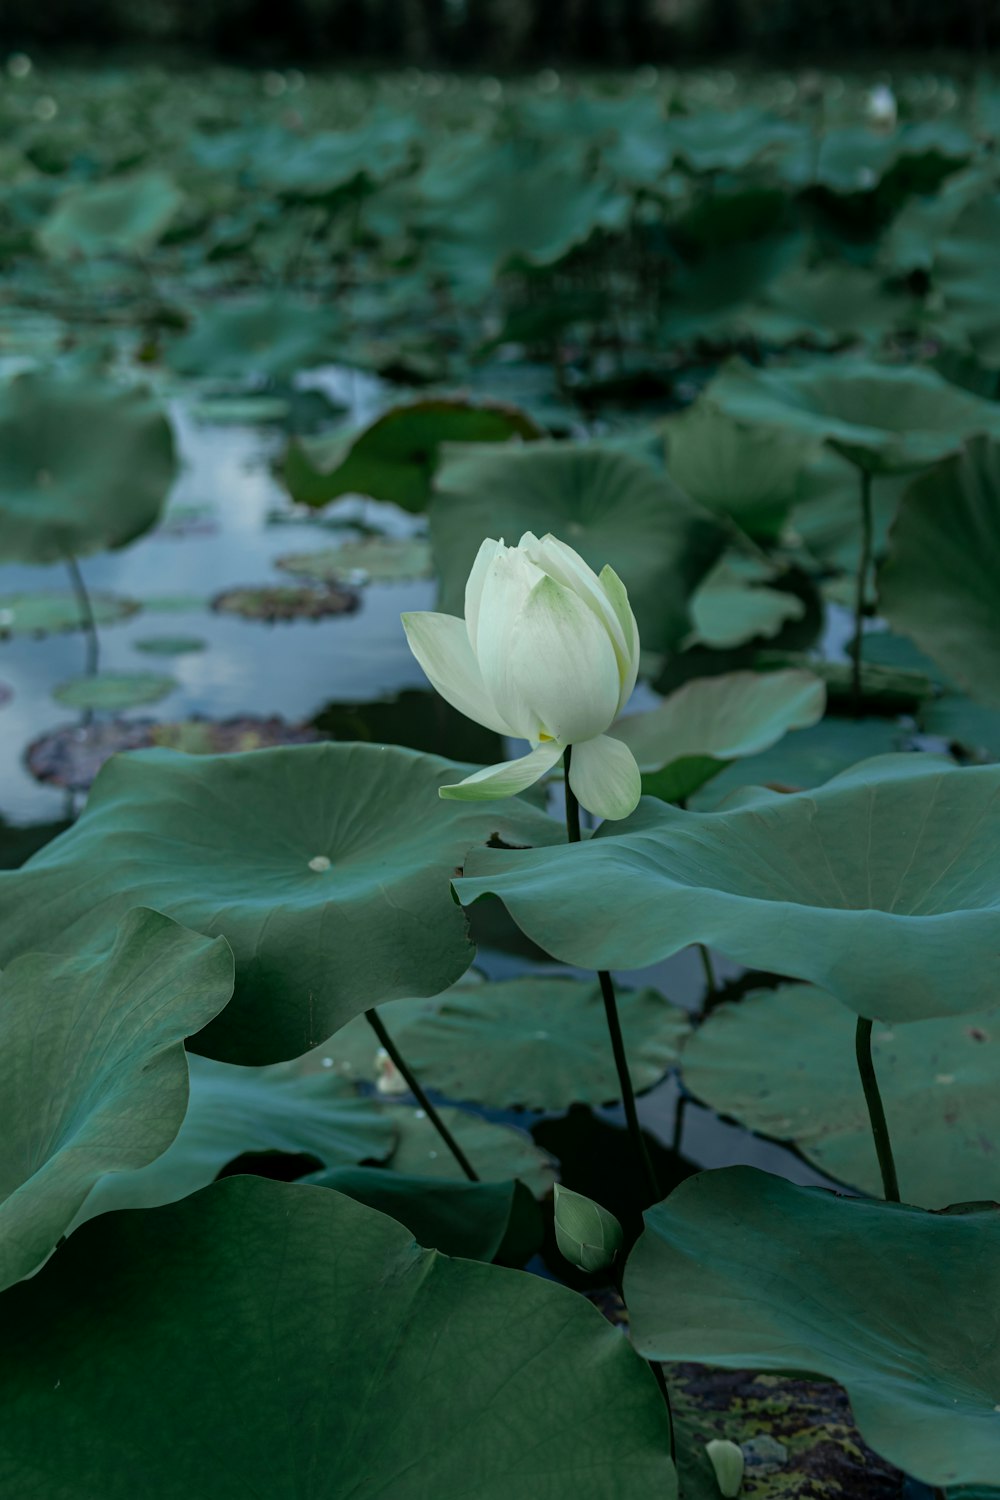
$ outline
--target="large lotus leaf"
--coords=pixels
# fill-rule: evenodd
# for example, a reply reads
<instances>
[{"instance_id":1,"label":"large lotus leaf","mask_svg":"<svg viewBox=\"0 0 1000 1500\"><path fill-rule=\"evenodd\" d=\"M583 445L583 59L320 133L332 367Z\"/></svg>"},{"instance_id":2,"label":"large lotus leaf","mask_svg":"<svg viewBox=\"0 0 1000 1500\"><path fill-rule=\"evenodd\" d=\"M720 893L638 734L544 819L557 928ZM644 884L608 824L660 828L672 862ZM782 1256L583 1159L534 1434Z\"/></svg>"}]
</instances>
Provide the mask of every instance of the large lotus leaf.
<instances>
[{"instance_id":1,"label":"large lotus leaf","mask_svg":"<svg viewBox=\"0 0 1000 1500\"><path fill-rule=\"evenodd\" d=\"M665 423L669 474L694 501L709 510L731 517L749 536L764 542L775 542L798 492L799 476L808 447L800 440L776 441L774 433L739 423L707 401L699 401L682 415Z\"/></svg>"},{"instance_id":2,"label":"large lotus leaf","mask_svg":"<svg viewBox=\"0 0 1000 1500\"><path fill-rule=\"evenodd\" d=\"M1000 407L960 389L926 368L882 365L852 358L800 368L757 370L738 360L729 364L707 389L710 400L735 418L827 442L856 464L878 474L914 470L958 451L969 436L1000 431Z\"/></svg>"},{"instance_id":3,"label":"large lotus leaf","mask_svg":"<svg viewBox=\"0 0 1000 1500\"><path fill-rule=\"evenodd\" d=\"M583 845L517 851L475 850L454 888L466 904L489 892L499 896L525 934L563 962L590 969L638 968L661 961L692 942L702 942L742 964L821 984L858 1015L904 1021L986 1010L1000 1003L995 974L995 950L1000 896L1000 767L957 768L929 755L900 755L866 761L812 791L783 795L755 787L711 813L687 812L660 802L644 801L628 821L608 825ZM955 980L956 953L961 955L961 984Z\"/></svg>"},{"instance_id":4,"label":"large lotus leaf","mask_svg":"<svg viewBox=\"0 0 1000 1500\"><path fill-rule=\"evenodd\" d=\"M189 1093L184 1038L205 1026L225 1006L232 992L233 959L224 940L209 941L155 912L137 908L125 915L106 956L57 957L32 952L6 966L0 984L0 1120L4 1142L0 1163L0 1289L32 1273L53 1250L101 1174L143 1167L167 1148L181 1126Z\"/></svg>"},{"instance_id":5,"label":"large lotus leaf","mask_svg":"<svg viewBox=\"0 0 1000 1500\"><path fill-rule=\"evenodd\" d=\"M646 1215L647 1228L630 1257L624 1283L634 1343L649 1358L689 1361L740 1369L809 1372L845 1385L860 1432L876 1451L927 1484L1000 1483L1000 1429L996 1398L1000 1372L1000 1218L994 1206L942 1215L879 1201L839 1198L822 1190L803 1188L753 1169L738 1167L693 1176Z\"/></svg>"},{"instance_id":6,"label":"large lotus leaf","mask_svg":"<svg viewBox=\"0 0 1000 1500\"><path fill-rule=\"evenodd\" d=\"M996 311L1000 292L994 251L1000 224L1000 196L983 196L983 185L979 184L980 192L956 218L949 233L936 246L933 268L934 281L944 300L943 327L951 342L967 347L982 362L994 369L1000 362L1000 320Z\"/></svg>"},{"instance_id":7,"label":"large lotus leaf","mask_svg":"<svg viewBox=\"0 0 1000 1500\"><path fill-rule=\"evenodd\" d=\"M122 547L150 528L157 520L175 472L174 446L169 424L157 404L141 388L126 388L84 375L53 374L33 370L0 385L0 559L7 562L50 563L108 547Z\"/></svg>"},{"instance_id":8,"label":"large lotus leaf","mask_svg":"<svg viewBox=\"0 0 1000 1500\"><path fill-rule=\"evenodd\" d=\"M718 807L726 798L739 789L751 786L765 786L781 792L791 792L820 785L864 760L906 749L908 733L893 720L879 717L840 718L829 715L818 723L781 739L769 749L729 764L705 787L697 792L694 805L703 810Z\"/></svg>"},{"instance_id":9,"label":"large lotus leaf","mask_svg":"<svg viewBox=\"0 0 1000 1500\"><path fill-rule=\"evenodd\" d=\"M789 670L763 673L739 672L688 681L657 708L625 717L610 732L629 746L644 776L644 791L659 796L682 779L686 796L732 760L754 756L776 744L787 732L813 726L823 717L826 695L822 681L810 671ZM692 759L710 764L685 769L677 764Z\"/></svg>"},{"instance_id":10,"label":"large lotus leaf","mask_svg":"<svg viewBox=\"0 0 1000 1500\"><path fill-rule=\"evenodd\" d=\"M538 1248L541 1235L541 1211L524 1184L512 1180L496 1182L451 1181L434 1177L405 1175L377 1168L359 1166L337 1168L309 1176L307 1183L336 1190L405 1224L421 1245L454 1256L489 1261L512 1250L526 1250L525 1260Z\"/></svg>"},{"instance_id":11,"label":"large lotus leaf","mask_svg":"<svg viewBox=\"0 0 1000 1500\"><path fill-rule=\"evenodd\" d=\"M0 1483L20 1500L135 1500L177 1500L211 1491L214 1500L376 1500L475 1495L478 1500L640 1500L676 1497L666 1414L652 1375L620 1335L578 1294L540 1278L422 1250L405 1227L344 1195L320 1188L234 1177L169 1208L102 1217L75 1235L41 1276L5 1297L4 1343L0 1366Z\"/></svg>"},{"instance_id":12,"label":"large lotus leaf","mask_svg":"<svg viewBox=\"0 0 1000 1500\"><path fill-rule=\"evenodd\" d=\"M676 153L695 171L741 171L763 155L779 156L801 136L801 127L750 105L728 111L701 109L691 116L674 117L669 123L669 131Z\"/></svg>"},{"instance_id":13,"label":"large lotus leaf","mask_svg":"<svg viewBox=\"0 0 1000 1500\"><path fill-rule=\"evenodd\" d=\"M295 501L319 507L344 494L358 493L394 503L413 513L426 508L442 442L503 442L515 436L528 441L542 436L533 420L513 406L475 404L455 399L430 399L399 406L381 416L359 435L292 443L284 465L284 480Z\"/></svg>"},{"instance_id":14,"label":"large lotus leaf","mask_svg":"<svg viewBox=\"0 0 1000 1500\"><path fill-rule=\"evenodd\" d=\"M880 277L865 267L836 263L819 266L794 265L766 288L762 305L751 312L747 323L760 339L779 345L807 339L831 346L849 336L875 346L896 328L913 328L918 319L916 298L885 287Z\"/></svg>"},{"instance_id":15,"label":"large lotus leaf","mask_svg":"<svg viewBox=\"0 0 1000 1500\"><path fill-rule=\"evenodd\" d=\"M860 476L856 467L839 453L824 447L800 471L797 495L791 519L791 532L820 562L855 578L861 550ZM884 553L888 531L911 475L880 474L871 485L873 547L876 558Z\"/></svg>"},{"instance_id":16,"label":"large lotus leaf","mask_svg":"<svg viewBox=\"0 0 1000 1500\"><path fill-rule=\"evenodd\" d=\"M527 1131L512 1126L495 1123L469 1111L452 1106L440 1106L438 1113L482 1181L496 1182L514 1179L521 1181L535 1197L543 1198L551 1192L556 1176L555 1161L537 1146ZM398 1142L389 1163L391 1169L404 1175L417 1175L439 1179L465 1180L461 1169L423 1110L406 1104L396 1103L384 1106L386 1116L398 1132Z\"/></svg>"},{"instance_id":17,"label":"large lotus leaf","mask_svg":"<svg viewBox=\"0 0 1000 1500\"><path fill-rule=\"evenodd\" d=\"M725 649L742 645L752 640L777 636L787 624L802 619L807 611L804 601L797 594L766 586L772 571L753 558L745 559L734 554L723 558L701 583L691 601L692 630L691 641L715 649Z\"/></svg>"},{"instance_id":18,"label":"large lotus leaf","mask_svg":"<svg viewBox=\"0 0 1000 1500\"><path fill-rule=\"evenodd\" d=\"M541 536L549 532L576 548L595 570L610 563L626 585L645 649L662 651L676 645L688 628L688 602L692 592L720 553L725 535L717 521L695 506L666 477L636 457L592 444L539 443L527 445L465 445L446 448L429 511L431 539L441 586L441 609L454 614L464 613L464 585L483 537L492 536L514 544L526 530Z\"/></svg>"},{"instance_id":19,"label":"large lotus leaf","mask_svg":"<svg viewBox=\"0 0 1000 1500\"><path fill-rule=\"evenodd\" d=\"M225 303L201 311L192 328L171 346L166 357L171 367L180 374L243 382L255 375L281 381L328 358L335 317L330 308L321 308L286 292Z\"/></svg>"},{"instance_id":20,"label":"large lotus leaf","mask_svg":"<svg viewBox=\"0 0 1000 1500\"><path fill-rule=\"evenodd\" d=\"M811 986L793 985L746 995L739 1004L719 1006L687 1042L683 1056L684 1081L696 1097L759 1134L792 1142L820 1171L878 1197L881 1180L855 1057L854 1020L834 998ZM873 1030L873 1053L904 1199L933 1210L957 1201L1000 1201L1000 1171L993 1144L1000 1130L995 1053L1000 1037L993 1017L963 1015Z\"/></svg>"},{"instance_id":21,"label":"large lotus leaf","mask_svg":"<svg viewBox=\"0 0 1000 1500\"><path fill-rule=\"evenodd\" d=\"M161 748L113 758L102 768L79 822L0 885L0 961L47 943L61 950L102 949L125 907L145 902L208 934L225 934L237 958L234 1004L197 1040L198 1051L229 1061L261 1065L302 1054L370 1005L403 995L438 993L462 974L473 956L463 915L451 898L448 883L470 846L497 833L506 843L520 845L560 836L559 825L520 800L485 806L439 800L437 787L462 773L450 762L394 747L357 744L320 744L262 750L249 754L191 756Z\"/></svg>"},{"instance_id":22,"label":"large lotus leaf","mask_svg":"<svg viewBox=\"0 0 1000 1500\"><path fill-rule=\"evenodd\" d=\"M273 135L266 143L266 148L251 165L264 183L272 189L285 195L310 199L325 197L362 179L378 184L406 164L420 126L413 116L394 111L376 110L357 130L317 132L305 138L298 134Z\"/></svg>"},{"instance_id":23,"label":"large lotus leaf","mask_svg":"<svg viewBox=\"0 0 1000 1500\"><path fill-rule=\"evenodd\" d=\"M563 1109L575 1102L601 1104L619 1098L619 1086L609 1047L607 1021L597 983L552 976L529 976L495 983L458 987L437 1001L402 1002L391 1016L391 1032L423 1086L446 1096L494 1108ZM653 1086L674 1063L678 1046L687 1028L686 1016L651 988L619 994L619 1006L633 1083L638 1092ZM340 1062L336 1036L329 1049Z\"/></svg>"},{"instance_id":24,"label":"large lotus leaf","mask_svg":"<svg viewBox=\"0 0 1000 1500\"><path fill-rule=\"evenodd\" d=\"M135 176L114 177L102 182L72 186L59 198L38 232L39 243L46 254L55 260L118 254L143 256L148 253L160 239L182 203L183 195L172 178L162 171L154 170Z\"/></svg>"},{"instance_id":25,"label":"large lotus leaf","mask_svg":"<svg viewBox=\"0 0 1000 1500\"><path fill-rule=\"evenodd\" d=\"M965 685L973 696L994 707L1000 706L1000 534L1000 444L982 439L971 442L964 452L915 480L907 489L890 536L890 555L879 575L879 605L894 628L911 637L945 672Z\"/></svg>"},{"instance_id":26,"label":"large lotus leaf","mask_svg":"<svg viewBox=\"0 0 1000 1500\"><path fill-rule=\"evenodd\" d=\"M210 1184L227 1164L241 1156L276 1152L311 1157L329 1168L388 1158L396 1144L396 1131L372 1098L359 1096L353 1087L328 1071L297 1076L284 1065L249 1069L194 1056L190 1058L190 1094L187 1112L174 1141L164 1153L148 1165L100 1178L75 1222L80 1223L100 1213L122 1208L148 1208L174 1202Z\"/></svg>"}]
</instances>

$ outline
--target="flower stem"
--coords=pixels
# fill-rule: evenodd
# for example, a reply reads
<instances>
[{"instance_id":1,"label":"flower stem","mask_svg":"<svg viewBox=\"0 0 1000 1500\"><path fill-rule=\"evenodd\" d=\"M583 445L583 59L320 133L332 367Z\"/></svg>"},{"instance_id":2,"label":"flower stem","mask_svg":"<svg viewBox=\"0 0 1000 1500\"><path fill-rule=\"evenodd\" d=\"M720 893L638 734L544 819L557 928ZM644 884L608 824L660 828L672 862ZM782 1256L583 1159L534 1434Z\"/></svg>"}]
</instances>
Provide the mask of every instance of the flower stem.
<instances>
[{"instance_id":1,"label":"flower stem","mask_svg":"<svg viewBox=\"0 0 1000 1500\"><path fill-rule=\"evenodd\" d=\"M703 943L698 943L697 946L705 976L707 988L706 1003L709 1007L716 997L718 989L714 968L708 948Z\"/></svg>"},{"instance_id":2,"label":"flower stem","mask_svg":"<svg viewBox=\"0 0 1000 1500\"><path fill-rule=\"evenodd\" d=\"M867 1105L883 1186L884 1197L887 1201L900 1202L900 1194L885 1112L879 1089L872 1056L871 1042L873 1021L859 1016L856 1029L856 1053L859 1071Z\"/></svg>"},{"instance_id":3,"label":"flower stem","mask_svg":"<svg viewBox=\"0 0 1000 1500\"><path fill-rule=\"evenodd\" d=\"M610 973L606 971L599 971L598 976L627 1125L634 1149L645 1177L651 1202L659 1202L662 1195L639 1121L618 1011L614 986ZM564 755L567 840L571 843L579 842L581 837L578 801L570 785L571 746L567 746Z\"/></svg>"},{"instance_id":4,"label":"flower stem","mask_svg":"<svg viewBox=\"0 0 1000 1500\"><path fill-rule=\"evenodd\" d=\"M87 650L85 670L88 676L94 675L98 672L100 647L96 621L91 599L76 558L71 554L66 555L66 565L80 612L81 617L87 636Z\"/></svg>"},{"instance_id":5,"label":"flower stem","mask_svg":"<svg viewBox=\"0 0 1000 1500\"><path fill-rule=\"evenodd\" d=\"M444 1123L389 1034L376 1008L365 1010L365 1017L381 1045L407 1084L410 1090L469 1181L478 1182L479 1178L460 1145Z\"/></svg>"},{"instance_id":6,"label":"flower stem","mask_svg":"<svg viewBox=\"0 0 1000 1500\"><path fill-rule=\"evenodd\" d=\"M871 565L873 545L872 476L866 468L860 468L861 543L856 584L854 630L854 636L851 646L852 672L852 700L855 717L861 717L863 704L862 683L862 658L863 624L865 608L867 583Z\"/></svg>"}]
</instances>

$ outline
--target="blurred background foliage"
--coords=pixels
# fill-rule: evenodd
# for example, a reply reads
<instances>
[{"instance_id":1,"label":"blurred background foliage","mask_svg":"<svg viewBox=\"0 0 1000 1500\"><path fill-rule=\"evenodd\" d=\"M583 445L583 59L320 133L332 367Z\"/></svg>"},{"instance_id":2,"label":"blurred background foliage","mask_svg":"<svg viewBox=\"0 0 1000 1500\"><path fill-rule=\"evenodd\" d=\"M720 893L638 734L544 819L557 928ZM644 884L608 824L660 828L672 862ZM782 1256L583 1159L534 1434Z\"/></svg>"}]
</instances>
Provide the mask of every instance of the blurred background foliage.
<instances>
[{"instance_id":1,"label":"blurred background foliage","mask_svg":"<svg viewBox=\"0 0 1000 1500\"><path fill-rule=\"evenodd\" d=\"M770 59L847 57L854 53L945 48L982 53L1000 44L1000 0L282 0L143 0L92 0L85 6L74 0L0 0L0 47L99 48L115 45L136 48L170 46L234 60L340 62L358 59L414 65L440 64L502 69L551 63L618 66L748 52Z\"/></svg>"}]
</instances>

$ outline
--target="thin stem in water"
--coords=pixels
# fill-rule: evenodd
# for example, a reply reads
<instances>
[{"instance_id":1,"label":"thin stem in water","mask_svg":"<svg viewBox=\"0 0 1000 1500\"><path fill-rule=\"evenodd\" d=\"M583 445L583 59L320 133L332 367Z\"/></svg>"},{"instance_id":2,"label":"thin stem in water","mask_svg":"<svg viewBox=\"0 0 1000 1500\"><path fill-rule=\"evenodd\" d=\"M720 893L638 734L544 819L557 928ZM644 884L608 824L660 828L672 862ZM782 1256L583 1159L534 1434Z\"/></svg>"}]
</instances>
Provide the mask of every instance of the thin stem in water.
<instances>
[{"instance_id":1,"label":"thin stem in water","mask_svg":"<svg viewBox=\"0 0 1000 1500\"><path fill-rule=\"evenodd\" d=\"M698 942L697 946L705 976L707 987L706 1001L709 1005L714 1000L718 990L717 982L709 950L704 944Z\"/></svg>"},{"instance_id":2,"label":"thin stem in water","mask_svg":"<svg viewBox=\"0 0 1000 1500\"><path fill-rule=\"evenodd\" d=\"M852 671L852 696L853 710L856 717L861 717L863 703L862 684L862 662L863 624L865 609L867 584L872 560L873 540L872 491L872 475L866 468L860 468L861 545L856 583L854 625L854 636L851 647Z\"/></svg>"},{"instance_id":3,"label":"thin stem in water","mask_svg":"<svg viewBox=\"0 0 1000 1500\"><path fill-rule=\"evenodd\" d=\"M883 1194L887 1201L900 1202L900 1194L885 1112L879 1089L872 1056L871 1041L873 1025L871 1020L859 1017L856 1029L856 1053L858 1066L867 1106L883 1185Z\"/></svg>"},{"instance_id":4,"label":"thin stem in water","mask_svg":"<svg viewBox=\"0 0 1000 1500\"><path fill-rule=\"evenodd\" d=\"M478 1176L461 1147L441 1118L388 1032L376 1008L365 1010L365 1016L380 1044L406 1082L410 1090L469 1181L476 1182L480 1180Z\"/></svg>"},{"instance_id":5,"label":"thin stem in water","mask_svg":"<svg viewBox=\"0 0 1000 1500\"><path fill-rule=\"evenodd\" d=\"M610 973L600 970L598 976L628 1130L637 1158L641 1164L652 1202L659 1202L662 1195L639 1121L618 1011L614 986ZM579 842L581 838L578 800L572 790L569 779L572 747L568 745L564 754L567 839L571 843Z\"/></svg>"},{"instance_id":6,"label":"thin stem in water","mask_svg":"<svg viewBox=\"0 0 1000 1500\"><path fill-rule=\"evenodd\" d=\"M94 675L98 672L100 648L96 620L91 599L76 558L69 553L66 558L66 565L87 636L86 675Z\"/></svg>"}]
</instances>

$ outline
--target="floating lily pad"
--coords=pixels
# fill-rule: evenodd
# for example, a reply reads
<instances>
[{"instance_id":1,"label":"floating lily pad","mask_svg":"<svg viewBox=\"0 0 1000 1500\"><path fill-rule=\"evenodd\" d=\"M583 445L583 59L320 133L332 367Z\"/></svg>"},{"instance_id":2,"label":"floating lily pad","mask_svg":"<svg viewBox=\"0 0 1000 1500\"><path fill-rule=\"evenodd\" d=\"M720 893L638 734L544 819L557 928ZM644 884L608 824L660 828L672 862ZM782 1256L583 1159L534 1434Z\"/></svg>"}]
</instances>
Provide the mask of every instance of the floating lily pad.
<instances>
[{"instance_id":1,"label":"floating lily pad","mask_svg":"<svg viewBox=\"0 0 1000 1500\"><path fill-rule=\"evenodd\" d=\"M299 502L318 507L344 494L358 493L394 503L413 513L425 510L443 442L498 443L513 438L529 441L543 436L540 427L520 409L498 403L473 404L465 400L435 398L392 408L359 434L291 443L283 474L292 498Z\"/></svg>"},{"instance_id":2,"label":"floating lily pad","mask_svg":"<svg viewBox=\"0 0 1000 1500\"><path fill-rule=\"evenodd\" d=\"M161 1500L204 1493L207 1454L214 1500L266 1494L269 1500L343 1500L367 1490L405 1500L470 1492L480 1500L508 1500L515 1494L558 1500L676 1500L667 1418L652 1375L622 1337L579 1295L538 1277L420 1249L409 1229L338 1192L238 1176L168 1208L104 1216L74 1235L42 1275L7 1295L0 1377L6 1474L18 1499L117 1500Z\"/></svg>"},{"instance_id":3,"label":"floating lily pad","mask_svg":"<svg viewBox=\"0 0 1000 1500\"><path fill-rule=\"evenodd\" d=\"M160 171L154 170L140 174L114 177L100 183L86 183L69 187L58 200L38 232L38 240L45 253L55 260L108 255L145 256L160 239L183 202L183 195L171 177Z\"/></svg>"},{"instance_id":4,"label":"floating lily pad","mask_svg":"<svg viewBox=\"0 0 1000 1500\"><path fill-rule=\"evenodd\" d=\"M322 581L356 581L353 575L361 573L374 582L392 582L432 576L432 562L430 544L423 538L373 537L311 552L287 555L276 559L276 566L292 574Z\"/></svg>"},{"instance_id":5,"label":"floating lily pad","mask_svg":"<svg viewBox=\"0 0 1000 1500\"><path fill-rule=\"evenodd\" d=\"M190 1098L183 1122L170 1147L150 1164L99 1178L76 1221L77 1225L100 1213L123 1208L151 1208L176 1201L210 1184L226 1165L242 1155L278 1152L312 1157L327 1168L388 1158L396 1145L396 1131L373 1099L359 1096L352 1087L330 1072L301 1075L289 1072L283 1065L267 1068L243 1068L195 1056L190 1057Z\"/></svg>"},{"instance_id":6,"label":"floating lily pad","mask_svg":"<svg viewBox=\"0 0 1000 1500\"><path fill-rule=\"evenodd\" d=\"M208 934L224 933L237 956L237 984L233 1005L198 1041L198 1051L229 1061L260 1065L303 1054L369 1006L404 995L437 994L461 976L473 957L463 913L451 896L448 882L471 846L496 834L514 846L562 836L560 825L518 798L491 806L441 802L437 788L461 770L452 763L389 746L305 745L240 755L191 755L158 749L111 759L98 776L83 815L66 835L55 840L17 873L0 875L0 964L19 952L39 948L103 951L124 908L145 902Z\"/></svg>"},{"instance_id":7,"label":"floating lily pad","mask_svg":"<svg viewBox=\"0 0 1000 1500\"><path fill-rule=\"evenodd\" d=\"M159 701L177 688L178 684L172 677L151 673L101 673L80 678L58 685L51 694L57 701L67 706L82 709L113 712Z\"/></svg>"},{"instance_id":8,"label":"floating lily pad","mask_svg":"<svg viewBox=\"0 0 1000 1500\"><path fill-rule=\"evenodd\" d=\"M1000 707L1000 595L996 586L1000 564L1000 444L981 439L972 441L965 451L916 481L905 492L891 536L890 556L879 574L879 605L894 628L912 638L947 674L967 687L972 696L993 707Z\"/></svg>"},{"instance_id":9,"label":"floating lily pad","mask_svg":"<svg viewBox=\"0 0 1000 1500\"><path fill-rule=\"evenodd\" d=\"M997 1420L997 1316L1000 1216L993 1205L939 1215L896 1204L835 1197L744 1167L699 1174L646 1214L647 1229L630 1257L624 1284L635 1346L649 1358L693 1361L739 1369L808 1372L845 1385L859 1429L872 1448L916 1478L935 1486L1000 1482L1000 1424Z\"/></svg>"},{"instance_id":10,"label":"floating lily pad","mask_svg":"<svg viewBox=\"0 0 1000 1500\"><path fill-rule=\"evenodd\" d=\"M271 623L299 620L316 620L352 613L360 606L360 596L356 591L340 586L317 587L305 585L300 587L263 585L258 587L231 588L215 596L210 603L215 612L238 615L243 618Z\"/></svg>"},{"instance_id":11,"label":"floating lily pad","mask_svg":"<svg viewBox=\"0 0 1000 1500\"><path fill-rule=\"evenodd\" d=\"M335 322L333 312L287 293L277 293L264 297L228 302L204 309L198 315L192 328L172 345L166 357L172 369L181 374L242 382L255 375L281 380L323 361L329 354Z\"/></svg>"},{"instance_id":12,"label":"floating lily pad","mask_svg":"<svg viewBox=\"0 0 1000 1500\"><path fill-rule=\"evenodd\" d=\"M618 1099L619 1087L608 1043L607 1022L599 987L595 983L560 977L530 977L457 988L435 1001L398 1001L385 1020L423 1086L449 1097L500 1109L560 1110L575 1102L601 1104ZM638 1092L658 1082L673 1064L687 1025L686 1015L652 989L619 993L619 1006L633 1083ZM359 1056L353 1058L349 1076L372 1077L375 1049L360 1038ZM338 1065L346 1061L340 1033L328 1047Z\"/></svg>"},{"instance_id":13,"label":"floating lily pad","mask_svg":"<svg viewBox=\"0 0 1000 1500\"><path fill-rule=\"evenodd\" d=\"M28 372L0 385L0 559L44 564L110 547L122 547L150 528L157 521L176 469L170 425L156 403L143 389L123 387L87 376Z\"/></svg>"},{"instance_id":14,"label":"floating lily pad","mask_svg":"<svg viewBox=\"0 0 1000 1500\"><path fill-rule=\"evenodd\" d=\"M824 1173L878 1197L881 1179L854 1053L854 1022L841 1003L812 986L796 985L749 993L738 1005L718 1006L688 1042L682 1063L685 1082L696 1097L759 1134L790 1141ZM907 1202L935 1210L956 1201L1000 1201L1000 1171L993 1145L1000 1128L1000 1103L997 1098L995 1052L1000 1045L1000 1028L992 1016L967 1015L874 1029L872 1042L875 1067L886 1110L902 1191Z\"/></svg>"},{"instance_id":15,"label":"floating lily pad","mask_svg":"<svg viewBox=\"0 0 1000 1500\"><path fill-rule=\"evenodd\" d=\"M41 592L0 595L0 638L28 635L39 636L81 629L86 623L82 615L79 602L73 594ZM92 593L90 599L95 621L99 625L116 623L137 613L141 606L134 601L105 593Z\"/></svg>"},{"instance_id":16,"label":"floating lily pad","mask_svg":"<svg viewBox=\"0 0 1000 1500\"><path fill-rule=\"evenodd\" d=\"M783 429L790 434L825 441L857 465L876 473L898 473L919 468L957 452L968 437L983 433L1000 433L1000 408L953 385L925 367L882 365L848 358L804 368L756 370L738 361L731 363L708 387L708 399L740 421Z\"/></svg>"},{"instance_id":17,"label":"floating lily pad","mask_svg":"<svg viewBox=\"0 0 1000 1500\"><path fill-rule=\"evenodd\" d=\"M85 725L70 724L43 735L29 745L24 756L29 770L38 781L78 791L88 791L102 765L116 752L162 747L197 754L229 753L313 742L320 737L311 726L291 724L277 716L259 719L249 715L219 722L198 718L169 722L148 719L98 720Z\"/></svg>"},{"instance_id":18,"label":"floating lily pad","mask_svg":"<svg viewBox=\"0 0 1000 1500\"><path fill-rule=\"evenodd\" d=\"M503 537L513 545L526 530L540 536L549 531L576 549L597 570L609 563L625 582L646 650L663 650L676 646L689 627L688 599L721 552L725 534L716 520L692 505L664 474L628 454L589 444L541 444L456 446L446 449L429 512L432 547L441 584L441 609L452 614L463 614L465 583L483 536Z\"/></svg>"},{"instance_id":19,"label":"floating lily pad","mask_svg":"<svg viewBox=\"0 0 1000 1500\"><path fill-rule=\"evenodd\" d=\"M133 649L152 655L172 656L199 652L206 649L207 643L203 637L179 636L162 636L141 638L133 641Z\"/></svg>"},{"instance_id":20,"label":"floating lily pad","mask_svg":"<svg viewBox=\"0 0 1000 1500\"><path fill-rule=\"evenodd\" d=\"M0 986L0 1117L5 1145L0 1181L0 1288L31 1274L51 1254L101 1174L143 1167L169 1146L183 1121L189 1086L183 1039L201 1029L225 1006L232 992L233 959L224 940L209 941L153 911L134 909L124 917L106 957L27 955L6 966Z\"/></svg>"},{"instance_id":21,"label":"floating lily pad","mask_svg":"<svg viewBox=\"0 0 1000 1500\"><path fill-rule=\"evenodd\" d=\"M145 595L142 608L149 613L187 613L200 611L205 608L207 601L201 596L186 594Z\"/></svg>"},{"instance_id":22,"label":"floating lily pad","mask_svg":"<svg viewBox=\"0 0 1000 1500\"><path fill-rule=\"evenodd\" d=\"M607 825L583 845L519 851L481 848L471 853L455 891L466 904L489 892L499 896L523 932L559 960L588 969L638 968L661 961L692 942L702 942L742 964L818 983L859 1015L900 1021L977 1012L998 1005L994 950L1000 890L1000 767L957 768L932 755L902 755L866 761L814 790L785 796L754 787L712 813L691 813L648 799L625 822ZM954 953L962 954L962 983L955 984Z\"/></svg>"},{"instance_id":23,"label":"floating lily pad","mask_svg":"<svg viewBox=\"0 0 1000 1500\"><path fill-rule=\"evenodd\" d=\"M496 1124L466 1110L445 1106L438 1109L439 1115L462 1149L482 1181L520 1180L537 1197L544 1197L552 1188L556 1174L554 1160L537 1147L528 1132L506 1125ZM389 1163L392 1170L405 1174L448 1179L463 1177L462 1170L423 1111L405 1104L384 1105L384 1113L398 1132L398 1143Z\"/></svg>"}]
</instances>

